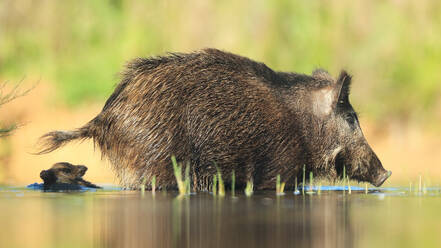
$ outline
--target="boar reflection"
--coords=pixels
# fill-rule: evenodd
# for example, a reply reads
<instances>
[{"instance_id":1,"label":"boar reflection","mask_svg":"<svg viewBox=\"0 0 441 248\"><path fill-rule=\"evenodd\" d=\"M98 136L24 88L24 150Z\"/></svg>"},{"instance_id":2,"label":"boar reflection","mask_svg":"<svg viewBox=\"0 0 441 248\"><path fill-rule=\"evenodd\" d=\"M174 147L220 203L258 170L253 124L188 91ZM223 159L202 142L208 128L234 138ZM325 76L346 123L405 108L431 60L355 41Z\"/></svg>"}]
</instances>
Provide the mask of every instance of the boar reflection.
<instances>
[{"instance_id":1,"label":"boar reflection","mask_svg":"<svg viewBox=\"0 0 441 248\"><path fill-rule=\"evenodd\" d=\"M280 198L256 196L249 199L241 198L233 200L229 198L220 198L214 199L210 196L202 194L186 199L175 199L171 201L163 196L157 195L155 200L148 194L144 199L110 200L106 199L106 204L96 204L105 208L96 209L96 236L99 237L97 246L108 247L257 247L290 247L294 246L305 247L354 247L355 233L351 225L350 218L351 203L336 195L325 195L320 197L302 196Z\"/></svg>"}]
</instances>

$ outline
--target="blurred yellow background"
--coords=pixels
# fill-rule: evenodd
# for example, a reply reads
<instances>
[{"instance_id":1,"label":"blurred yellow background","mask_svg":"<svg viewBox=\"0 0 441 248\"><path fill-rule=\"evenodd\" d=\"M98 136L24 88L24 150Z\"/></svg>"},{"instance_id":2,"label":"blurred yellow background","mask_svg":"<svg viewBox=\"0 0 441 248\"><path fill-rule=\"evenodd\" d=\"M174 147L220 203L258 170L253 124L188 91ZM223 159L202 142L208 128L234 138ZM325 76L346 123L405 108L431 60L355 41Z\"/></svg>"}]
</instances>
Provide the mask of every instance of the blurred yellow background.
<instances>
[{"instance_id":1,"label":"blurred yellow background","mask_svg":"<svg viewBox=\"0 0 441 248\"><path fill-rule=\"evenodd\" d=\"M350 100L361 115L361 123L368 140L386 168L393 171L393 176L386 184L407 184L422 175L426 183L435 185L441 181L441 1L381 0L363 1L343 0L303 1L284 0L280 1L232 1L212 1L200 0L174 1L108 0L104 1L52 0L1 0L0 5L0 82L4 82L9 89L21 81L21 89L34 88L26 95L0 107L0 127L6 127L15 122L20 126L13 134L0 140L0 183L23 185L39 181L39 172L56 162L63 161L89 166L86 179L99 183L117 183L107 162L101 160L99 149L89 141L74 143L48 155L32 155L38 137L48 131L58 129L68 130L81 126L97 114L118 81L118 73L131 58L161 55L167 52L188 52L206 47L213 47L240 54L265 63L275 70L309 73L316 68L323 67L335 76L343 67L355 76Z\"/></svg>"}]
</instances>

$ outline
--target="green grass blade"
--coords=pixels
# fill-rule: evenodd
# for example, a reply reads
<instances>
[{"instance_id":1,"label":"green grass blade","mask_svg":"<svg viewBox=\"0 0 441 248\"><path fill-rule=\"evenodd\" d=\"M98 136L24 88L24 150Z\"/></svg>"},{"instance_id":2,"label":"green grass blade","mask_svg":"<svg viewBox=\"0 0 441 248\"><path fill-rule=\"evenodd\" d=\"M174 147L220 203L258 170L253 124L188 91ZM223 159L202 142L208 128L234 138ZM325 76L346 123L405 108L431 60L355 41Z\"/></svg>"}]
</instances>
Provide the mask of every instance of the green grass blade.
<instances>
[{"instance_id":1,"label":"green grass blade","mask_svg":"<svg viewBox=\"0 0 441 248\"><path fill-rule=\"evenodd\" d=\"M140 187L141 191L141 195L144 195L145 191L145 186L147 179L144 177L141 183Z\"/></svg>"},{"instance_id":2,"label":"green grass blade","mask_svg":"<svg viewBox=\"0 0 441 248\"><path fill-rule=\"evenodd\" d=\"M153 176L151 184L152 188L152 193L154 196L156 189L156 176Z\"/></svg>"},{"instance_id":3,"label":"green grass blade","mask_svg":"<svg viewBox=\"0 0 441 248\"><path fill-rule=\"evenodd\" d=\"M185 195L186 193L186 187L184 182L182 179L182 167L178 164L175 156L173 156L171 157L174 173L177 183L180 194L181 195Z\"/></svg>"},{"instance_id":4,"label":"green grass blade","mask_svg":"<svg viewBox=\"0 0 441 248\"><path fill-rule=\"evenodd\" d=\"M218 184L219 188L218 190L219 196L223 197L224 195L225 197L225 188L221 173L219 169L218 170L217 174L218 178Z\"/></svg>"},{"instance_id":5,"label":"green grass blade","mask_svg":"<svg viewBox=\"0 0 441 248\"><path fill-rule=\"evenodd\" d=\"M217 192L217 176L216 173L213 177L212 190L213 195L216 196Z\"/></svg>"},{"instance_id":6,"label":"green grass blade","mask_svg":"<svg viewBox=\"0 0 441 248\"><path fill-rule=\"evenodd\" d=\"M280 174L278 174L276 178L276 194L280 194Z\"/></svg>"},{"instance_id":7,"label":"green grass blade","mask_svg":"<svg viewBox=\"0 0 441 248\"><path fill-rule=\"evenodd\" d=\"M303 168L303 176L302 191L303 196L305 193L305 182L306 178L305 180L306 169L306 165L304 165Z\"/></svg>"},{"instance_id":8,"label":"green grass blade","mask_svg":"<svg viewBox=\"0 0 441 248\"><path fill-rule=\"evenodd\" d=\"M249 197L253 194L253 183L250 179L250 181L247 181L247 184L245 190L245 194L248 198Z\"/></svg>"},{"instance_id":9,"label":"green grass blade","mask_svg":"<svg viewBox=\"0 0 441 248\"><path fill-rule=\"evenodd\" d=\"M235 194L235 172L233 169L232 174L232 178L231 187L232 195L234 198Z\"/></svg>"}]
</instances>

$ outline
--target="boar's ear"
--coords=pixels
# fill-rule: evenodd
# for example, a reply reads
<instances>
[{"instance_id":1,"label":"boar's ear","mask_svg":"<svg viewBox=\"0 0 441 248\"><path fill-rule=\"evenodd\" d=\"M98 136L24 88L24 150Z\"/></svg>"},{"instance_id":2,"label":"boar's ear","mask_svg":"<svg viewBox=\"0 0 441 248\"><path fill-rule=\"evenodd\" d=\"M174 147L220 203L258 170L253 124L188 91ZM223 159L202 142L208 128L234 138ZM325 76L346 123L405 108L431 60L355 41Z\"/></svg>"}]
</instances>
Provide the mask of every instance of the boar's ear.
<instances>
[{"instance_id":1,"label":"boar's ear","mask_svg":"<svg viewBox=\"0 0 441 248\"><path fill-rule=\"evenodd\" d=\"M335 94L334 108L338 105L344 105L349 104L349 96L351 81L352 78L346 71L342 70L336 82L335 86L335 90L336 96Z\"/></svg>"},{"instance_id":2,"label":"boar's ear","mask_svg":"<svg viewBox=\"0 0 441 248\"><path fill-rule=\"evenodd\" d=\"M325 116L329 114L339 106L345 106L349 104L349 92L351 80L351 76L345 71L341 71L339 78L335 82L325 86L313 91L313 109L316 114L320 116ZM315 71L313 74L314 77L324 80L328 79L327 75L330 75L326 72L321 70L319 71ZM331 79L328 81L335 81Z\"/></svg>"},{"instance_id":3,"label":"boar's ear","mask_svg":"<svg viewBox=\"0 0 441 248\"><path fill-rule=\"evenodd\" d=\"M329 86L323 87L313 91L312 98L312 105L314 113L319 116L326 116L331 113L335 104L335 99L336 93L335 88L330 85Z\"/></svg>"}]
</instances>

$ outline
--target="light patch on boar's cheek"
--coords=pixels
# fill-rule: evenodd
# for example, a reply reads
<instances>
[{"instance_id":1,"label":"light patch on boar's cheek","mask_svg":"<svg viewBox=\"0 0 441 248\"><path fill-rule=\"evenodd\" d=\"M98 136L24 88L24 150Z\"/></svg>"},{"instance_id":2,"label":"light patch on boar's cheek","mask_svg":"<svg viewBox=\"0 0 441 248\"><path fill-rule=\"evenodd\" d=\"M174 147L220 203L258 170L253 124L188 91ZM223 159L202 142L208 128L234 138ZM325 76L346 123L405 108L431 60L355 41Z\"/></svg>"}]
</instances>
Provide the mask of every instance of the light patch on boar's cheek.
<instances>
[{"instance_id":1,"label":"light patch on boar's cheek","mask_svg":"<svg viewBox=\"0 0 441 248\"><path fill-rule=\"evenodd\" d=\"M333 108L334 96L334 92L331 87L327 88L329 87L317 90L312 93L312 105L314 114L318 115L319 116L325 116L331 113L331 112Z\"/></svg>"}]
</instances>

